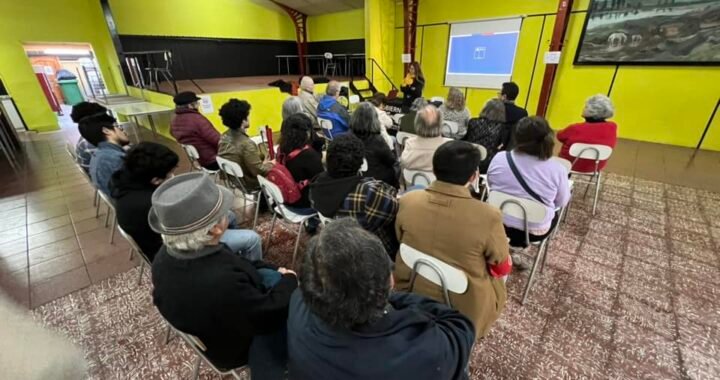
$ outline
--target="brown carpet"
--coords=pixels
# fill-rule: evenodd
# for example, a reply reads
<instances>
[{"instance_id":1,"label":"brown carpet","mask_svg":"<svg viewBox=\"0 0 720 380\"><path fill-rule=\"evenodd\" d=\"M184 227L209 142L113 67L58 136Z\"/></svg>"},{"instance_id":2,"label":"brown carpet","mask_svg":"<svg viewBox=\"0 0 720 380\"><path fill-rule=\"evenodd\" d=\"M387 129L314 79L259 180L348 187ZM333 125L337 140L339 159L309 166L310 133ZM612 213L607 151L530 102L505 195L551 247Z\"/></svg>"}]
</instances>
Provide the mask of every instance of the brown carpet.
<instances>
[{"instance_id":1,"label":"brown carpet","mask_svg":"<svg viewBox=\"0 0 720 380\"><path fill-rule=\"evenodd\" d=\"M518 300L527 277L526 273L515 274L507 281L511 298L503 315L486 338L476 344L471 363L471 379L556 379L560 378L647 379L720 379L720 194L618 176L609 174L602 193L597 216L592 217L588 211L590 199L582 200L579 187L567 222L550 246L547 268L539 275L526 306L520 306ZM35 309L35 316L49 326L63 332L86 350L91 379L176 379L190 376L194 355L178 338L165 347L163 340L166 326L151 303L149 278L137 286L137 268ZM293 234L279 226L268 261L288 266L294 242ZM204 365L201 378L218 378ZM264 234L270 227L266 216L258 229Z\"/></svg>"}]
</instances>

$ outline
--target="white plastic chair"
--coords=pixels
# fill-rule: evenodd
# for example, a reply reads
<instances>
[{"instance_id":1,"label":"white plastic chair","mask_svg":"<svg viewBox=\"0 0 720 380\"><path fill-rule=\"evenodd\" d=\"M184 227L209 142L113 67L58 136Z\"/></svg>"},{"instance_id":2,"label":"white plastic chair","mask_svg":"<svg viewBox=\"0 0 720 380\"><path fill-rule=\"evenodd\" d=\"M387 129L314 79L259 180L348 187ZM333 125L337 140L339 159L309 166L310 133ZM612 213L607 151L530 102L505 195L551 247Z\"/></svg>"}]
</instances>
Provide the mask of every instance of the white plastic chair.
<instances>
[{"instance_id":1,"label":"white plastic chair","mask_svg":"<svg viewBox=\"0 0 720 380\"><path fill-rule=\"evenodd\" d=\"M216 181L219 170L210 170L203 167L199 162L199 158L200 158L199 154L197 150L194 146L185 144L181 144L181 145L187 156L191 164L191 168L194 172L195 170L202 171L212 176Z\"/></svg>"},{"instance_id":2,"label":"white plastic chair","mask_svg":"<svg viewBox=\"0 0 720 380\"><path fill-rule=\"evenodd\" d=\"M142 250L134 239L120 226L117 226L120 233L130 245L129 256L129 260L132 260L133 255L137 254L140 258L140 269L138 279L138 285L141 285L142 277L146 265L149 269L152 265L148 258Z\"/></svg>"},{"instance_id":3,"label":"white plastic chair","mask_svg":"<svg viewBox=\"0 0 720 380\"><path fill-rule=\"evenodd\" d=\"M399 131L396 136L398 144L403 147L404 147L406 140L413 137L416 137L416 135L410 133Z\"/></svg>"},{"instance_id":4,"label":"white plastic chair","mask_svg":"<svg viewBox=\"0 0 720 380\"><path fill-rule=\"evenodd\" d=\"M459 125L457 122L446 120L443 121L442 130L442 135L445 137L451 137L456 136L459 130Z\"/></svg>"},{"instance_id":5,"label":"white plastic chair","mask_svg":"<svg viewBox=\"0 0 720 380\"><path fill-rule=\"evenodd\" d=\"M281 191L276 185L260 175L257 176L262 191L266 198L269 207L273 212L271 227L268 236L268 240L266 244L266 252L269 252L272 240L271 240L276 220L278 219L278 215L280 215L281 221L287 224L298 224L297 236L293 253L292 262L294 267L299 243L303 229L303 224L308 220L318 215L317 214L303 215L294 213L284 205L284 200Z\"/></svg>"},{"instance_id":6,"label":"white plastic chair","mask_svg":"<svg viewBox=\"0 0 720 380\"><path fill-rule=\"evenodd\" d=\"M400 256L403 261L411 270L411 275L409 283L409 292L412 292L416 278L418 274L427 280L441 287L445 301L448 306L453 307L450 301L449 292L461 294L467 292L468 284L467 275L463 271L448 264L434 257L422 252L403 243L400 247Z\"/></svg>"},{"instance_id":7,"label":"white plastic chair","mask_svg":"<svg viewBox=\"0 0 720 380\"><path fill-rule=\"evenodd\" d=\"M431 172L415 170L403 169L402 171L404 180L407 188L412 186L421 185L429 186L432 182L436 180L435 175Z\"/></svg>"},{"instance_id":8,"label":"white plastic chair","mask_svg":"<svg viewBox=\"0 0 720 380\"><path fill-rule=\"evenodd\" d=\"M255 209L252 229L254 230L257 223L259 212L260 190L252 191L247 190L242 181L244 175L241 166L237 163L218 156L216 160L221 170L225 175L225 185L231 189L236 189L240 191L243 199L243 219L245 215L244 211L246 208L248 199L254 205Z\"/></svg>"},{"instance_id":9,"label":"white plastic chair","mask_svg":"<svg viewBox=\"0 0 720 380\"><path fill-rule=\"evenodd\" d=\"M368 171L369 167L369 165L366 159L364 158L363 157L363 161L361 166L359 170L359 174L362 175L362 173L364 173Z\"/></svg>"},{"instance_id":10,"label":"white plastic chair","mask_svg":"<svg viewBox=\"0 0 720 380\"><path fill-rule=\"evenodd\" d=\"M544 221L548 211L545 205L534 200L527 199L511 195L497 191L490 191L488 197L488 203L500 209L503 214L509 216L522 220L524 227L526 245L535 245L539 247L531 271L528 281L525 287L521 303L525 303L537 271L538 267L542 266L544 268L549 242L553 234L549 233L545 239L535 242L530 242L528 227L528 223L540 223Z\"/></svg>"},{"instance_id":11,"label":"white plastic chair","mask_svg":"<svg viewBox=\"0 0 720 380\"><path fill-rule=\"evenodd\" d=\"M601 186L601 180L602 174L599 168L600 162L608 160L613 152L613 148L605 145L597 144L574 143L570 148L569 154L575 158L572 164L573 168L579 159L585 159L595 161L595 170L589 173L570 170L571 177L581 176L582 177L589 177L589 181L577 181L575 182L587 184L587 186L584 196L585 198L591 185L595 185L595 193L593 203L592 214L595 214L599 194Z\"/></svg>"},{"instance_id":12,"label":"white plastic chair","mask_svg":"<svg viewBox=\"0 0 720 380\"><path fill-rule=\"evenodd\" d=\"M332 134L333 124L331 120L319 117L318 118L318 123L322 129L326 131L325 135L326 139L332 141L333 137Z\"/></svg>"},{"instance_id":13,"label":"white plastic chair","mask_svg":"<svg viewBox=\"0 0 720 380\"><path fill-rule=\"evenodd\" d=\"M327 51L324 55L325 61L324 76L328 78L328 72L332 71L332 73L331 77L335 76L337 65L334 61L333 59L334 57L332 53L328 52Z\"/></svg>"}]
</instances>

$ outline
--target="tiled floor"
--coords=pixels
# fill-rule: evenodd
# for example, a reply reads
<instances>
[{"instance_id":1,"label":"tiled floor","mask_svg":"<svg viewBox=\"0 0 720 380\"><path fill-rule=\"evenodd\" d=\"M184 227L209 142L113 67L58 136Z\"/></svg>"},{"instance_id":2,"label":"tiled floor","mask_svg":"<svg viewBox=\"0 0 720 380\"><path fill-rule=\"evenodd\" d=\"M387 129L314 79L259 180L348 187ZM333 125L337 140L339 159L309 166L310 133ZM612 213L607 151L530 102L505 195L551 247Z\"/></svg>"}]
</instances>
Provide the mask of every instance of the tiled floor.
<instances>
[{"instance_id":1,"label":"tiled floor","mask_svg":"<svg viewBox=\"0 0 720 380\"><path fill-rule=\"evenodd\" d=\"M596 217L589 215L587 201L575 200L567 225L552 245L548 266L534 289L528 305L521 307L516 301L524 281L524 275L513 276L508 284L513 299L487 339L477 343L472 366L473 378L719 378L718 354L720 319L720 194L720 153L701 152L692 158L692 150L621 140L607 169L607 178ZM71 128L57 134L26 135L27 169L17 177L0 161L0 285L22 304L36 309L36 316L64 332L86 349L92 378L178 378L189 374L190 353L177 342L167 347L158 344L164 325L150 303L147 280L141 287L136 286L136 262L128 259L128 244L117 234L113 245L108 243L110 230L104 226L104 207L97 219L92 202L92 190L65 151L65 142L76 140L77 132ZM281 228L269 260L287 266L292 249L292 236ZM160 138L179 153L178 145ZM267 231L268 223L260 222L259 231ZM142 130L139 137L149 139L149 132ZM185 159L180 171L188 170Z\"/></svg>"}]
</instances>

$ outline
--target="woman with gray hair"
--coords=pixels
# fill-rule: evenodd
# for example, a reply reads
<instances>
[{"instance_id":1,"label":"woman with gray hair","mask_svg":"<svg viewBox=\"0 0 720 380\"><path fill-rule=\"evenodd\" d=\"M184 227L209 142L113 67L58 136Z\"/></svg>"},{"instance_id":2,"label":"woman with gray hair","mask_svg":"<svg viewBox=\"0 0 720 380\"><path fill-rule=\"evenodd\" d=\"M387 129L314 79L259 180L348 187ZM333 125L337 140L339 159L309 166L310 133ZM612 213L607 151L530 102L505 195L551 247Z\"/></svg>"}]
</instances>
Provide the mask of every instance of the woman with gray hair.
<instances>
[{"instance_id":1,"label":"woman with gray hair","mask_svg":"<svg viewBox=\"0 0 720 380\"><path fill-rule=\"evenodd\" d=\"M353 113L350 122L350 131L363 142L366 160L368 165L367 171L364 172L364 176L380 180L396 188L399 188L398 174L395 169L397 163L396 156L388 146L387 141L382 134L383 129L374 106L368 102L362 102Z\"/></svg>"},{"instance_id":2,"label":"woman with gray hair","mask_svg":"<svg viewBox=\"0 0 720 380\"><path fill-rule=\"evenodd\" d=\"M414 134L416 133L415 128L415 117L418 111L422 108L428 104L427 100L421 97L414 100L410 108L409 112L402 116L400 123L399 130L403 132Z\"/></svg>"},{"instance_id":3,"label":"woman with gray hair","mask_svg":"<svg viewBox=\"0 0 720 380\"><path fill-rule=\"evenodd\" d=\"M457 88L451 86L446 100L439 108L443 115L443 120L453 122L458 124L458 131L454 134L443 133L445 137L456 139L461 139L466 133L468 124L470 117L470 112L466 105L466 100L464 94Z\"/></svg>"},{"instance_id":4,"label":"woman with gray hair","mask_svg":"<svg viewBox=\"0 0 720 380\"><path fill-rule=\"evenodd\" d=\"M282 105L282 119L284 120L293 115L299 113L305 113L302 102L300 98L296 96L291 96L284 101Z\"/></svg>"},{"instance_id":5,"label":"woman with gray hair","mask_svg":"<svg viewBox=\"0 0 720 380\"><path fill-rule=\"evenodd\" d=\"M497 98L493 98L488 101L483 108L478 118L474 118L469 121L466 135L464 136L463 140L486 147L487 155L486 159L482 161L479 167L481 174L486 174L489 164L496 153L502 149L503 134L502 133L505 127L505 106L503 102Z\"/></svg>"},{"instance_id":6,"label":"woman with gray hair","mask_svg":"<svg viewBox=\"0 0 720 380\"><path fill-rule=\"evenodd\" d=\"M311 136L311 146L318 152L322 152L325 144L325 140L323 136L318 133L319 127L317 124L317 118L308 113L304 106L301 98L297 96L291 96L284 101L282 105L282 117L283 121L287 120L290 116L297 114L303 114L309 117L311 121L311 128L308 132ZM277 144L282 143L282 133L280 139Z\"/></svg>"},{"instance_id":7,"label":"woman with gray hair","mask_svg":"<svg viewBox=\"0 0 720 380\"><path fill-rule=\"evenodd\" d=\"M563 144L559 156L572 162L576 159L570 155L570 148L574 143L599 144L614 148L617 141L617 126L614 122L606 120L614 116L614 107L610 99L606 95L598 94L587 99L587 100L581 116L586 120L582 123L572 124L557 134L557 139ZM579 159L573 166L572 170L580 172L591 172L595 171L595 163L593 160ZM599 163L598 170L602 170L606 164L606 160Z\"/></svg>"}]
</instances>

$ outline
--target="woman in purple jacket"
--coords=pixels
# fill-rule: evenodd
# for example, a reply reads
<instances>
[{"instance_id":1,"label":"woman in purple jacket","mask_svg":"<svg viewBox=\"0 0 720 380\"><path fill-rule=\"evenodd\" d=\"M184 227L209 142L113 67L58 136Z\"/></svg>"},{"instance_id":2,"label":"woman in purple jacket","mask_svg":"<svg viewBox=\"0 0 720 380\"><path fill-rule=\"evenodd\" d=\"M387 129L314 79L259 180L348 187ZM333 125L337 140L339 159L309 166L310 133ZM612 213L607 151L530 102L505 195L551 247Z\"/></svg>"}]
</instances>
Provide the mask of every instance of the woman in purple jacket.
<instances>
[{"instance_id":1,"label":"woman in purple jacket","mask_svg":"<svg viewBox=\"0 0 720 380\"><path fill-rule=\"evenodd\" d=\"M520 120L517 124L514 137L516 144L515 148L506 154L502 152L496 155L491 162L488 171L488 180L491 190L498 191L511 195L532 200L539 200L527 192L513 173L508 158L512 159L518 171L530 189L546 207L548 211L544 221L540 223L528 223L530 241L538 241L544 239L552 230L558 219L559 215L556 211L565 206L570 198L567 169L556 161L550 159L553 153L554 143L554 134L546 120L541 117L527 117ZM510 245L514 247L525 247L525 235L523 221L509 216L504 216L504 222L506 233L510 240Z\"/></svg>"}]
</instances>

